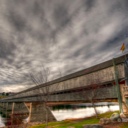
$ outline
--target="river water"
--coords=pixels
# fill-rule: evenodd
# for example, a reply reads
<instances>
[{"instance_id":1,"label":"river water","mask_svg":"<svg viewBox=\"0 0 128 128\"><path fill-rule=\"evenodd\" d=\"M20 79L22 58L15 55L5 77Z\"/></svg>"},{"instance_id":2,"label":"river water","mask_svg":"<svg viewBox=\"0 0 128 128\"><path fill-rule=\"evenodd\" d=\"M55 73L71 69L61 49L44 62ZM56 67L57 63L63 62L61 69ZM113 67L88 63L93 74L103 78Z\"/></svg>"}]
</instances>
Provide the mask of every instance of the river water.
<instances>
[{"instance_id":1,"label":"river water","mask_svg":"<svg viewBox=\"0 0 128 128\"><path fill-rule=\"evenodd\" d=\"M93 116L95 114L94 109L93 107L87 106L82 108L78 106L76 107L75 105L75 107L68 109L64 109L52 110L53 115L55 116L58 121L64 120L66 119L77 118L81 118ZM114 111L119 110L119 106L117 104L115 105L111 105L101 106L97 106L96 108L99 114L100 113L104 113L110 111ZM1 117L0 115L0 127L4 127L5 125L5 123L6 119Z\"/></svg>"},{"instance_id":2,"label":"river water","mask_svg":"<svg viewBox=\"0 0 128 128\"><path fill-rule=\"evenodd\" d=\"M80 118L89 117L95 115L94 108L92 107L88 107L84 108L78 108L74 109L60 110L56 110L52 111L53 115L55 116L58 121L59 121L72 118ZM115 111L119 110L119 106L118 105L115 105L111 106L107 107L109 106L97 106L96 109L98 112L99 113L104 113L110 111Z\"/></svg>"}]
</instances>

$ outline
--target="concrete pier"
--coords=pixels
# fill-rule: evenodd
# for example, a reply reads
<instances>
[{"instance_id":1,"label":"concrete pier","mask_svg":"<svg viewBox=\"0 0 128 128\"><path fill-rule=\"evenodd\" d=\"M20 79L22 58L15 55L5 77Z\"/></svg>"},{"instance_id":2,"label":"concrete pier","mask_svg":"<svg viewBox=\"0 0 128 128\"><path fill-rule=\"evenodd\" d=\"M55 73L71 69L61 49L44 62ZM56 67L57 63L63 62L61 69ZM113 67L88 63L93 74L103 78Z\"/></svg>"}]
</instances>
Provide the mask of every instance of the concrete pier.
<instances>
[{"instance_id":1,"label":"concrete pier","mask_svg":"<svg viewBox=\"0 0 128 128\"><path fill-rule=\"evenodd\" d=\"M36 122L38 120L40 122L47 122L56 121L56 120L49 107L44 104L45 103L36 102L34 103L32 103L31 115L30 122Z\"/></svg>"}]
</instances>

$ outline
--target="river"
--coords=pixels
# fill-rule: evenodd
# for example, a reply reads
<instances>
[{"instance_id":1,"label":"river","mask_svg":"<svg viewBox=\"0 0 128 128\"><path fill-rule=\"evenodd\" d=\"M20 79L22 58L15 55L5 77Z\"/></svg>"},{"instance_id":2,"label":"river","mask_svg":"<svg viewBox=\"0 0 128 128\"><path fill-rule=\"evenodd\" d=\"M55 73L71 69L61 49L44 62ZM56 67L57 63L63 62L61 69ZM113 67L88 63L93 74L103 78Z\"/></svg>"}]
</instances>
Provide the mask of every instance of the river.
<instances>
[{"instance_id":1,"label":"river","mask_svg":"<svg viewBox=\"0 0 128 128\"><path fill-rule=\"evenodd\" d=\"M82 107L81 109L81 105L79 106L80 105L75 105L71 108L66 109L62 109L54 110L53 108L52 112L54 116L55 116L58 121L64 120L66 119L77 118L81 118L93 116L95 114L94 109L94 108L90 106ZM119 106L116 104L114 105L109 105L101 106L97 106L96 108L99 114L100 113L104 113L110 111L114 111L119 110ZM1 117L0 115L0 127L4 127L5 125L5 123L6 119Z\"/></svg>"},{"instance_id":2,"label":"river","mask_svg":"<svg viewBox=\"0 0 128 128\"><path fill-rule=\"evenodd\" d=\"M71 118L81 118L93 116L95 114L94 109L93 107L87 107L85 108L68 109L63 110L59 109L61 110L56 110L52 111L53 115L55 116L58 121L59 121ZM115 111L119 110L119 106L117 105L113 105L111 106L107 107L109 106L97 106L96 108L99 114L100 113L104 113L110 111Z\"/></svg>"}]
</instances>

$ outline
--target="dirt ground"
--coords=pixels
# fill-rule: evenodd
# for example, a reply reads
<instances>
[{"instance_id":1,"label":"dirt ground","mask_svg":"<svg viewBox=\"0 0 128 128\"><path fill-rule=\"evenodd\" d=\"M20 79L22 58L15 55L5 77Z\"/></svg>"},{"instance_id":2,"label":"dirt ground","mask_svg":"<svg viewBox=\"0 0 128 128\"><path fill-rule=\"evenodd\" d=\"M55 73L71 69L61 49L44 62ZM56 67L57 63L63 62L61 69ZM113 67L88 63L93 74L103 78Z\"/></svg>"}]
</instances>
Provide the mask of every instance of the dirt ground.
<instances>
[{"instance_id":1,"label":"dirt ground","mask_svg":"<svg viewBox=\"0 0 128 128\"><path fill-rule=\"evenodd\" d=\"M112 124L104 125L104 128L120 128L121 125L122 127L123 123L114 123ZM126 125L128 126L128 122Z\"/></svg>"},{"instance_id":2,"label":"dirt ground","mask_svg":"<svg viewBox=\"0 0 128 128\"><path fill-rule=\"evenodd\" d=\"M108 125L104 125L104 128L120 128L121 125L117 124L112 124Z\"/></svg>"}]
</instances>

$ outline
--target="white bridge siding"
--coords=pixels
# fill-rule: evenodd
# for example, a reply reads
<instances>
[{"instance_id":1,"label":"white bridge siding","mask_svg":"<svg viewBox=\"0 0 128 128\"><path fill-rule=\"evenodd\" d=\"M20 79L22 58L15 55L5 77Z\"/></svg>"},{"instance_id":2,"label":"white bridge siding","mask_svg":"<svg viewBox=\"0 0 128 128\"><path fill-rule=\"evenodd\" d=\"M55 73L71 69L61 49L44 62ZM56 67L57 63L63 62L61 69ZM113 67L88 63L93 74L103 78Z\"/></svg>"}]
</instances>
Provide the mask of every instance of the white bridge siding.
<instances>
[{"instance_id":1,"label":"white bridge siding","mask_svg":"<svg viewBox=\"0 0 128 128\"><path fill-rule=\"evenodd\" d=\"M70 90L74 90L74 89L86 87L90 85L97 84L103 84L111 82L113 82L115 78L115 74L114 67L112 66L105 68L97 71L80 76L73 78L72 78L62 81L52 84L48 85L47 84L49 92L56 92L56 93L61 91L61 92ZM20 93L18 93L12 96L6 99L10 99L22 97L26 97L35 95L44 94L44 90L46 90L45 85L44 87L39 86L34 89L34 88L26 90L27 91L23 91ZM118 73L118 78L120 79L125 78L125 75L124 64L122 63L118 65L116 65ZM51 97L53 97L54 100L54 98L59 96L60 95L59 94L57 94L58 96L55 95ZM61 93L60 96L63 96L62 95ZM73 96L73 95L74 94L70 95Z\"/></svg>"}]
</instances>

